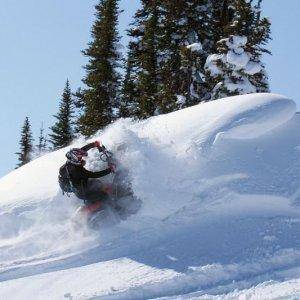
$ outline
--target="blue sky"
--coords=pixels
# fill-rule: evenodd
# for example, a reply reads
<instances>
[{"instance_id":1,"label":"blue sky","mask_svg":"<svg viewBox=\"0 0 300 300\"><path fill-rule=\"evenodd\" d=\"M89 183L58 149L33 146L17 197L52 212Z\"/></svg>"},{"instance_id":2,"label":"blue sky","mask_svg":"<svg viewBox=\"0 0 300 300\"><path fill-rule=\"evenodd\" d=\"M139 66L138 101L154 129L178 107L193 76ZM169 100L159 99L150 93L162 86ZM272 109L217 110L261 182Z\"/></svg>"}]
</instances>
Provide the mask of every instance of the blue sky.
<instances>
[{"instance_id":1,"label":"blue sky","mask_svg":"<svg viewBox=\"0 0 300 300\"><path fill-rule=\"evenodd\" d=\"M85 63L85 59L81 53L90 39L90 29L94 19L93 14L96 0L45 0L41 1L33 0L20 1L16 0L0 1L0 33L2 44L0 52L0 130L2 143L0 150L0 178L14 168L16 164L16 153L19 148L20 129L26 116L30 117L35 137L37 137L41 123L47 128L54 122L52 115L57 113L58 104L66 79L69 78L72 88L75 89L80 86L84 72L82 67ZM273 92L284 94L296 100L300 106L299 83L300 58L298 58L300 51L300 41L298 37L300 14L300 0L281 1L277 0L265 0L264 9L264 14L270 17L272 21L273 41L268 45L274 55L265 58ZM139 4L139 0L121 0L121 7L124 11L121 16L120 27L122 34ZM127 39L122 40L125 45Z\"/></svg>"}]
</instances>

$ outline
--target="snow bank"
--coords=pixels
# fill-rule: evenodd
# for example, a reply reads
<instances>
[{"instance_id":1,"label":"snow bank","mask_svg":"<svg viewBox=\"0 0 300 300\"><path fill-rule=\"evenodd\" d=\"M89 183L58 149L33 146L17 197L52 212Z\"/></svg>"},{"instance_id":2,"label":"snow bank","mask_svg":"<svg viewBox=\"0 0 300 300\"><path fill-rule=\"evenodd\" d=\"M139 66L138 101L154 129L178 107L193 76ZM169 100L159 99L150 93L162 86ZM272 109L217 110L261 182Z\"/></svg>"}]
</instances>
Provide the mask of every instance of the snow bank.
<instances>
[{"instance_id":1,"label":"snow bank","mask_svg":"<svg viewBox=\"0 0 300 300\"><path fill-rule=\"evenodd\" d=\"M85 229L73 231L69 221L80 201L74 197L63 197L57 185L57 174L59 166L64 162L65 149L46 155L0 179L0 298L17 299L26 295L32 295L44 299L107 297L114 299L122 298L139 299L195 293L201 291L199 295L215 294L219 285L226 285L234 280L238 282L246 280L248 285L235 284L225 292L230 292L236 288L243 289L267 280L272 280L275 270L300 265L300 210L299 201L300 164L299 155L300 135L298 130L300 121L295 115L296 107L294 102L280 95L266 94L254 94L217 100L140 122L121 120L112 125L92 139L101 139L108 148L116 152L121 164L129 169L134 193L143 202L139 212L112 228L94 232ZM95 152L90 155L87 167L91 169L104 168L99 163ZM82 146L87 142L79 139L73 146ZM125 151L116 151L119 145L126 143Z\"/></svg>"},{"instance_id":2,"label":"snow bank","mask_svg":"<svg viewBox=\"0 0 300 300\"><path fill-rule=\"evenodd\" d=\"M254 94L256 95L239 96L222 99L189 108L164 116L158 116L135 126L134 130L141 136L152 140L157 144L170 145L174 144L174 148L178 149L178 145L187 148L195 141L200 148L204 145L211 146L218 134L227 132L232 138L241 139L258 137L275 128L285 123L293 117L296 109L294 102L282 96L269 94Z\"/></svg>"}]
</instances>

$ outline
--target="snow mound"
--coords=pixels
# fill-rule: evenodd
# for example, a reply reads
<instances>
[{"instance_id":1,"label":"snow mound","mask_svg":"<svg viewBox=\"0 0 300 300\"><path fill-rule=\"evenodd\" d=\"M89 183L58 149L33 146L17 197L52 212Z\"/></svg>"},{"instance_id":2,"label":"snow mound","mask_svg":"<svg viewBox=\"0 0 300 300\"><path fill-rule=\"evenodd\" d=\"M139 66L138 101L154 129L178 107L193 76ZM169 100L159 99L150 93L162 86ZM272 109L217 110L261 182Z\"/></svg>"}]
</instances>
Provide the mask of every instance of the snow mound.
<instances>
[{"instance_id":1,"label":"snow mound","mask_svg":"<svg viewBox=\"0 0 300 300\"><path fill-rule=\"evenodd\" d=\"M143 203L138 212L115 226L95 232L84 228L73 231L70 220L80 201L74 197L63 197L57 185L57 174L59 166L64 162L65 149L46 155L0 179L0 298L15 299L24 298L57 299L68 298L143 299L163 297L200 297L206 295L227 295L231 297L244 292L249 294L256 285L273 280L285 279L280 270L300 267L300 191L299 129L300 118L295 115L296 107L294 102L280 95L268 94L254 94L217 100L139 122L127 119L118 121L93 138L102 140L107 147L116 153L121 164L129 170L134 193ZM96 152L91 152L87 166L91 170L105 167L99 164ZM287 286L296 282L300 272L296 271L288 278ZM72 146L82 146L87 142L79 139ZM124 151L117 151L122 143Z\"/></svg>"}]
</instances>

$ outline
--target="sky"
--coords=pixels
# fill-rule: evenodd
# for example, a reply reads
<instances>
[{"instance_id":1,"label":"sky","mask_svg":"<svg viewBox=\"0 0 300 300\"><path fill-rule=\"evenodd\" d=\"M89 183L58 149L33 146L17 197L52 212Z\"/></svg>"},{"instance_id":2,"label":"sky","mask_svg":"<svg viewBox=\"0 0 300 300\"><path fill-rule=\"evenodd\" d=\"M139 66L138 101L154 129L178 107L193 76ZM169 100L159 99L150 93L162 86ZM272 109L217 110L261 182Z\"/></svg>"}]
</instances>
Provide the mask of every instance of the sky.
<instances>
[{"instance_id":1,"label":"sky","mask_svg":"<svg viewBox=\"0 0 300 300\"><path fill-rule=\"evenodd\" d=\"M81 52L90 40L90 31L94 18L94 5L98 2L94 0L45 0L41 1L35 0L2 0L0 4L0 35L2 43L0 50L0 131L2 143L0 149L0 177L13 170L17 162L17 158L15 154L19 149L20 130L27 115L30 119L36 141L42 122L46 130L55 122L53 115L57 113L59 101L66 81L69 78L72 89L76 90L81 84L81 80L84 75L83 67L86 61ZM299 76L300 64L299 54L300 50L299 27L298 23L300 19L300 0L285 0L283 5L283 0L264 0L264 15L270 17L272 24L272 33L273 39L268 47L274 55L264 58L269 75L272 92L283 94L295 100L300 108ZM121 0L120 5L124 11L120 18L120 32L124 37L122 41L125 47L127 42L125 31L131 21L132 16L139 6L139 0Z\"/></svg>"}]
</instances>

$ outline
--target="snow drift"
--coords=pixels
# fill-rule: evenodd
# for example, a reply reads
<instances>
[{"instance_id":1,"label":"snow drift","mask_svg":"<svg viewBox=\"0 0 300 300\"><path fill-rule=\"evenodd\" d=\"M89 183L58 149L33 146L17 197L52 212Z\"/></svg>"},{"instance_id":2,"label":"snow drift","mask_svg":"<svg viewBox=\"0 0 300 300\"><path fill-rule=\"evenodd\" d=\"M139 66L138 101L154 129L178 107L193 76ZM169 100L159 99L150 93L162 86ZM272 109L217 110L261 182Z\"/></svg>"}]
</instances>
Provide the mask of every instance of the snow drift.
<instances>
[{"instance_id":1,"label":"snow drift","mask_svg":"<svg viewBox=\"0 0 300 300\"><path fill-rule=\"evenodd\" d=\"M23 298L58 299L66 298L81 299L95 298L116 299L143 299L159 297L200 297L206 294L227 294L237 289L246 294L251 291L241 291L270 280L285 281L288 288L299 277L300 257L300 165L299 160L300 150L299 117L295 116L296 107L294 102L280 95L266 94L255 94L218 100L140 122L120 120L95 137L102 140L107 147L118 154L121 164L129 169L134 193L142 202L140 211L113 227L94 232L84 228L78 231L73 231L69 220L80 202L74 197L63 197L57 185L57 170L64 161L65 149L46 155L0 179L0 298L19 299ZM89 158L88 165L90 169L101 169L95 152ZM126 144L125 151L116 151L120 144ZM81 146L87 141L79 140L73 146Z\"/></svg>"}]
</instances>

